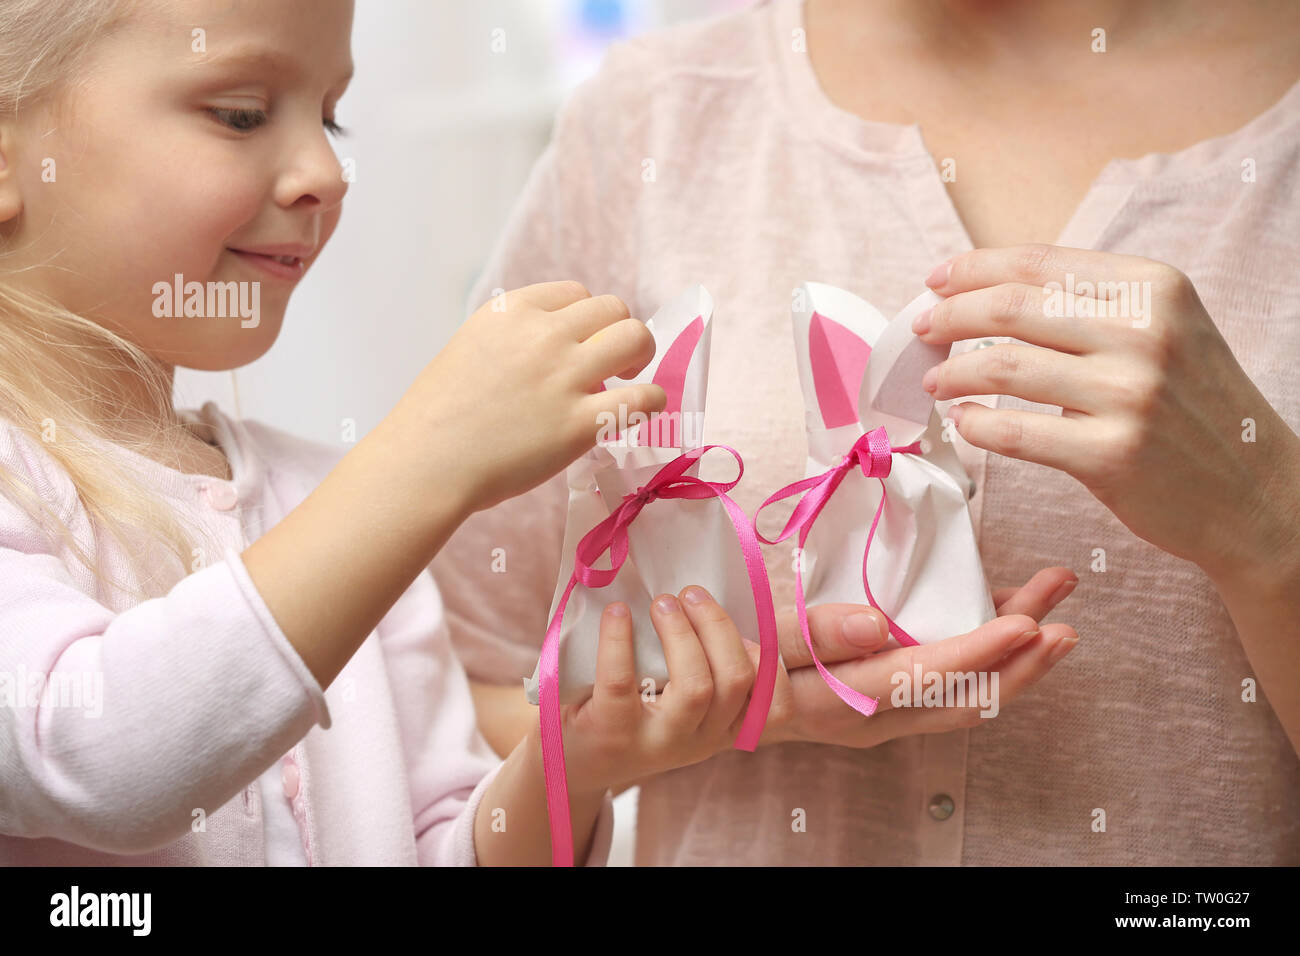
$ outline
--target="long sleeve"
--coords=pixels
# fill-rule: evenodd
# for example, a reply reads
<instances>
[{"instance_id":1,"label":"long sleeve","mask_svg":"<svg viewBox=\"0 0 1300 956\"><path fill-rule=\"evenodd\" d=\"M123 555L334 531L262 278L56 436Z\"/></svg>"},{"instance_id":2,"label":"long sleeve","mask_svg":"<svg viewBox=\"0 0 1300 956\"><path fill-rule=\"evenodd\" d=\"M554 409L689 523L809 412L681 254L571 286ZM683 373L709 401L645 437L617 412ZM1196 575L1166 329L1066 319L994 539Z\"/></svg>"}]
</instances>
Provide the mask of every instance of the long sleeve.
<instances>
[{"instance_id":1,"label":"long sleeve","mask_svg":"<svg viewBox=\"0 0 1300 956\"><path fill-rule=\"evenodd\" d=\"M451 648L437 589L426 573L409 588L380 624L379 634L397 712L410 785L418 861L421 865L477 865L475 821L483 796L503 764L478 732L473 702L464 670ZM607 859L612 831L612 804L608 793L597 826L587 865L603 865ZM509 839L508 822L503 838Z\"/></svg>"},{"instance_id":2,"label":"long sleeve","mask_svg":"<svg viewBox=\"0 0 1300 956\"><path fill-rule=\"evenodd\" d=\"M0 695L9 695L0 711L0 833L28 838L51 837L110 853L131 854L155 851L188 833L199 809L208 815L224 804L317 723L327 729L331 721L321 689L273 619L236 553L183 579L166 594L116 614L77 588L43 532L7 499L0 499L0 675ZM45 700L28 692L41 681L65 694L81 690L80 707L64 706L73 696Z\"/></svg>"}]
</instances>

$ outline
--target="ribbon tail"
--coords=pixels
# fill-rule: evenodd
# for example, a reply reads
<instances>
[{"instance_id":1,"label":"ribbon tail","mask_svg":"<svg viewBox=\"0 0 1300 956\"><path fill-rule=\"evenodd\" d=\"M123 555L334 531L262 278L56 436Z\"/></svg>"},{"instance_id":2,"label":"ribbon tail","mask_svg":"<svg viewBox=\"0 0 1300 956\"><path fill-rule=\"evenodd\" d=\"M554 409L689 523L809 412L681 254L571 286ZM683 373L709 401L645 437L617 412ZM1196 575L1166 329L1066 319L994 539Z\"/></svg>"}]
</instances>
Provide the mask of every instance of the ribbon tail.
<instances>
[{"instance_id":1,"label":"ribbon tail","mask_svg":"<svg viewBox=\"0 0 1300 956\"><path fill-rule=\"evenodd\" d=\"M881 486L881 498L876 510L867 538L863 558L863 582L865 594L871 606L879 610L886 620L890 633L902 646L919 646L919 642L914 639L892 619L876 601L869 586L867 564L872 541L886 501L886 492L884 480L879 478Z\"/></svg>"},{"instance_id":2,"label":"ribbon tail","mask_svg":"<svg viewBox=\"0 0 1300 956\"><path fill-rule=\"evenodd\" d=\"M848 705L865 716L872 716L877 708L879 698L871 698L841 681L828 671L816 654L808 620L803 582L802 555L801 550L801 559L795 573L797 608L801 632L812 660L826 684ZM800 549L804 547L809 528L805 527L800 537Z\"/></svg>"},{"instance_id":3,"label":"ribbon tail","mask_svg":"<svg viewBox=\"0 0 1300 956\"><path fill-rule=\"evenodd\" d=\"M540 654L539 701L541 743L552 851L552 866L574 866L574 852L563 743L558 680L560 627L568 600L577 582L576 575L572 576L548 628Z\"/></svg>"},{"instance_id":4,"label":"ribbon tail","mask_svg":"<svg viewBox=\"0 0 1300 956\"><path fill-rule=\"evenodd\" d=\"M731 498L724 493L719 496L735 528L742 550L754 598L760 641L760 661L746 714L734 745L736 749L752 752L756 749L767 718L773 696L778 667L779 650L774 607L764 561L755 536L755 530L747 516Z\"/></svg>"}]
</instances>

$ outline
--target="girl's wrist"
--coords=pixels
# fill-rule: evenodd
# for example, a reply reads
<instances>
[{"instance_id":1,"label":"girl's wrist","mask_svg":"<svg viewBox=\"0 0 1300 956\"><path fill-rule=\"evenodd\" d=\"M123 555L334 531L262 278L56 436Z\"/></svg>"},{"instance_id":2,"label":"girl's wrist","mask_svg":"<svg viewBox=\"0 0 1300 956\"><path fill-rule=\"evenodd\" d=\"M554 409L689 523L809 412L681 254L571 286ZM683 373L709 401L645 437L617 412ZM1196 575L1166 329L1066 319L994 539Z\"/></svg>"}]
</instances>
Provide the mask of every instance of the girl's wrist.
<instances>
[{"instance_id":1,"label":"girl's wrist","mask_svg":"<svg viewBox=\"0 0 1300 956\"><path fill-rule=\"evenodd\" d=\"M575 761L573 766L566 766L566 785L571 803L597 801L602 800L605 793L610 787L589 781L579 762ZM545 790L545 769L542 753L542 743L539 723L533 723L530 727L527 735L518 747L525 752L524 758L528 763L530 770L541 783L542 789ZM566 765L573 752L571 742L566 738Z\"/></svg>"},{"instance_id":2,"label":"girl's wrist","mask_svg":"<svg viewBox=\"0 0 1300 956\"><path fill-rule=\"evenodd\" d=\"M450 520L455 528L476 511L475 478L448 450L457 447L454 441L440 441L435 445L428 440L430 431L421 429L420 423L403 417L400 404L366 436L362 443L370 442L378 460L383 462L391 499L416 508L421 519L434 522L438 527ZM424 502L428 507L417 507Z\"/></svg>"}]
</instances>

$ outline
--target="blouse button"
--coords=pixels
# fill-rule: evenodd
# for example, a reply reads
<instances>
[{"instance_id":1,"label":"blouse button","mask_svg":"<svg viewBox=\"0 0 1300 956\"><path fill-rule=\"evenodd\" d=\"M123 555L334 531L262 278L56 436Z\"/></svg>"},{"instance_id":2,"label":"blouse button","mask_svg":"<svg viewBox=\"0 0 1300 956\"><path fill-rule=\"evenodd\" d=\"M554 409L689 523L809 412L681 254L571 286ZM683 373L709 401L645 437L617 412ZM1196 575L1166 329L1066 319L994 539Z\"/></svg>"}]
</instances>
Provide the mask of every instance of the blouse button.
<instances>
[{"instance_id":1,"label":"blouse button","mask_svg":"<svg viewBox=\"0 0 1300 956\"><path fill-rule=\"evenodd\" d=\"M949 795L940 793L933 796L930 801L928 808L930 815L935 819L940 821L948 819L955 810L955 804L953 800Z\"/></svg>"},{"instance_id":2,"label":"blouse button","mask_svg":"<svg viewBox=\"0 0 1300 956\"><path fill-rule=\"evenodd\" d=\"M204 492L208 504L217 511L231 511L237 503L237 495L233 487L227 483L214 483L205 485Z\"/></svg>"},{"instance_id":3,"label":"blouse button","mask_svg":"<svg viewBox=\"0 0 1300 956\"><path fill-rule=\"evenodd\" d=\"M294 763L290 761L286 761L282 770L282 781L285 797L290 800L295 799L299 792L300 778L300 774L298 769Z\"/></svg>"}]
</instances>

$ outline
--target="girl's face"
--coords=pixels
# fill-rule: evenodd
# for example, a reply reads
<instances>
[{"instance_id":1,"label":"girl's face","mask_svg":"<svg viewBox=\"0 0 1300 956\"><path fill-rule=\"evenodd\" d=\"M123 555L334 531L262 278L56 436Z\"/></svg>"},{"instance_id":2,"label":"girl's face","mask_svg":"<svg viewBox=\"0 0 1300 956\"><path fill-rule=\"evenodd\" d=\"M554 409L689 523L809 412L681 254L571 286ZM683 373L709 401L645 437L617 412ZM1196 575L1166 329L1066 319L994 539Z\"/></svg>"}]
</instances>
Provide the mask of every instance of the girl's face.
<instances>
[{"instance_id":1,"label":"girl's face","mask_svg":"<svg viewBox=\"0 0 1300 956\"><path fill-rule=\"evenodd\" d=\"M81 70L57 102L0 121L0 247L3 280L47 294L69 309L125 335L161 362L219 371L243 365L266 353L278 334L290 293L336 229L347 184L327 131L352 72L350 46L353 0L142 0L122 29L95 41ZM177 274L205 290L199 298L174 296ZM292 255L299 261L286 268L252 252ZM202 315L185 315L186 297L192 309L201 304Z\"/></svg>"}]
</instances>

